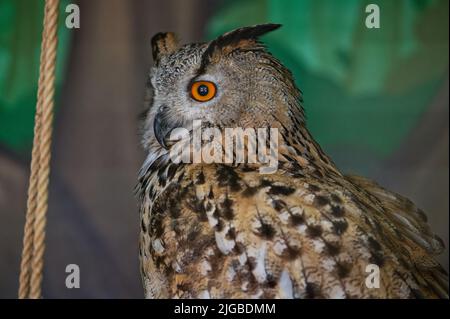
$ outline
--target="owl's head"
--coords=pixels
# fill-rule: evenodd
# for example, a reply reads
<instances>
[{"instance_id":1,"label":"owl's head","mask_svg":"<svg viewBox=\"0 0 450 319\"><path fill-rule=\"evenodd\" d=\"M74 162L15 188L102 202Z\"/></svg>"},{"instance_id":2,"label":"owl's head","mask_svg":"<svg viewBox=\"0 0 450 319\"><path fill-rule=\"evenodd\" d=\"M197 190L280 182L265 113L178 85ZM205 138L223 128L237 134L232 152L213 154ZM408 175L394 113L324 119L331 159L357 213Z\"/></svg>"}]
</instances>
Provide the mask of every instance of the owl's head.
<instances>
[{"instance_id":1,"label":"owl's head","mask_svg":"<svg viewBox=\"0 0 450 319\"><path fill-rule=\"evenodd\" d=\"M223 35L208 43L188 44L180 46L173 33L157 33L152 40L152 47L154 64L150 72L148 84L149 88L148 104L149 108L145 123L144 134L144 147L150 149L167 148L166 138L173 129L179 127L188 127L196 119L209 126L220 128L261 128L276 127L282 129L289 129L303 120L302 110L299 104L300 94L294 83L291 73L275 58L268 52L258 37L281 26L277 24L264 24L237 29Z\"/></svg>"}]
</instances>

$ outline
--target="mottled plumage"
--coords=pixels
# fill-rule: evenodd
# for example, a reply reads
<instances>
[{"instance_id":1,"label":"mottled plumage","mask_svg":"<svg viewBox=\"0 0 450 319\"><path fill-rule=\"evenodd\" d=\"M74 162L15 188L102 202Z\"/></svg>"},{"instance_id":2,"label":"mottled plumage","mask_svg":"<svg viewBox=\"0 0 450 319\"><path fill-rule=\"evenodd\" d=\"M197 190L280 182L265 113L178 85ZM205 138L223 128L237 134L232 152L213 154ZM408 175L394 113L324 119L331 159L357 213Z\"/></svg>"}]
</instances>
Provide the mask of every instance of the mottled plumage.
<instances>
[{"instance_id":1,"label":"mottled plumage","mask_svg":"<svg viewBox=\"0 0 450 319\"><path fill-rule=\"evenodd\" d=\"M224 35L209 43L187 45L179 47L173 34L158 34L152 41L155 64L150 73L148 102L149 110L145 119L143 145L148 153L140 173L138 187L141 218L140 253L143 283L147 297L156 298L422 298L448 297L448 275L433 258L443 250L442 241L429 230L425 214L407 199L386 190L363 177L343 175L313 139L306 128L299 91L295 86L291 73L258 42L257 37L279 26L270 24L239 29ZM170 144L164 139L174 127L186 127L193 119L200 119L208 125L222 129L226 127L275 127L280 130L278 171L273 174L260 174L257 164L176 164L169 160ZM191 83L197 79L217 82L217 95L213 100L203 103L194 102L188 92ZM368 288L365 283L367 277L366 268L370 263L380 267L380 288Z\"/></svg>"}]
</instances>

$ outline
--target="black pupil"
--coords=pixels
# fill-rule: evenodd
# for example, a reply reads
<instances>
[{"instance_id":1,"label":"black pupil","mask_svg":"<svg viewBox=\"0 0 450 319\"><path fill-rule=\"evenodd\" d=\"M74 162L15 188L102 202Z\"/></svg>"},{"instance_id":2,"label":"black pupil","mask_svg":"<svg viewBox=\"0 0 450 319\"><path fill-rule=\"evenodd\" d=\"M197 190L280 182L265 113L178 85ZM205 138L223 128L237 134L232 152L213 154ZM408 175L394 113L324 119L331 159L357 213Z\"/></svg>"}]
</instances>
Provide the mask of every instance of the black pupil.
<instances>
[{"instance_id":1,"label":"black pupil","mask_svg":"<svg viewBox=\"0 0 450 319\"><path fill-rule=\"evenodd\" d=\"M208 94L209 90L207 86L203 84L199 86L197 91L200 96L206 96Z\"/></svg>"}]
</instances>

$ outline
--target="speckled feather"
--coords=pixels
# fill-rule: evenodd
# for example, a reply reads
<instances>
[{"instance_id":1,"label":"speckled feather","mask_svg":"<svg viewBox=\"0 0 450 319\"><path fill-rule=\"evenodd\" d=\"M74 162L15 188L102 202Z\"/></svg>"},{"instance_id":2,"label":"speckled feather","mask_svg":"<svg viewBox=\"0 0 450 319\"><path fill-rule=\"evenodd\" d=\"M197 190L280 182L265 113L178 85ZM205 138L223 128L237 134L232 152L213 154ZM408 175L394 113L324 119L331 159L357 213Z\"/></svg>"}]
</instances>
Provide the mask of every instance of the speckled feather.
<instances>
[{"instance_id":1,"label":"speckled feather","mask_svg":"<svg viewBox=\"0 0 450 319\"><path fill-rule=\"evenodd\" d=\"M443 243L429 230L424 213L408 200L382 188L375 183L362 177L342 175L305 128L300 93L294 84L290 72L265 50L255 37L274 28L273 25L262 30L228 33L210 44L195 44L177 48L172 35L164 45L155 44L158 65L151 71L149 109L144 128L144 146L149 153L140 173L138 187L141 218L140 253L143 283L147 298L448 298L448 276L433 257L442 251ZM218 127L240 126L249 127L277 127L281 130L278 172L268 175L259 174L258 164L176 164L169 162L167 152L154 139L152 123L158 103L168 104L172 112L168 120L178 124L188 121L184 98L171 96L184 91L173 87L208 73L214 74L219 68L221 77L225 74L240 80L246 96L238 100L230 100L231 88L220 97L220 109L210 106L214 111L203 110L192 115ZM365 285L367 264L377 264L380 269L380 288L370 289ZM238 110L226 110L226 106L237 106L242 104ZM220 86L226 91L226 83Z\"/></svg>"}]
</instances>

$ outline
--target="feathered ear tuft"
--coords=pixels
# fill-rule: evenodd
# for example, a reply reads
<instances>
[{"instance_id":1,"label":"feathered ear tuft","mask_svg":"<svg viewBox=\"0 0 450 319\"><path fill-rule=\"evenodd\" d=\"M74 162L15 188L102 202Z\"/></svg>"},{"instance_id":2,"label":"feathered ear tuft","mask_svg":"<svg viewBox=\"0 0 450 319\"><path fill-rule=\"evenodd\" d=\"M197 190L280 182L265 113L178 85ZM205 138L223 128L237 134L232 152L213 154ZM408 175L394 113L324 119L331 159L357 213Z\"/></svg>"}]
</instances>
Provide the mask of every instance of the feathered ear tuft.
<instances>
[{"instance_id":1,"label":"feathered ear tuft","mask_svg":"<svg viewBox=\"0 0 450 319\"><path fill-rule=\"evenodd\" d=\"M165 55L172 53L178 49L178 41L176 38L175 34L171 32L165 33L158 33L154 35L151 41L153 59L154 59L155 63L159 63L160 58Z\"/></svg>"},{"instance_id":2,"label":"feathered ear tuft","mask_svg":"<svg viewBox=\"0 0 450 319\"><path fill-rule=\"evenodd\" d=\"M211 42L202 57L202 64L200 70L204 70L207 64L215 60L215 58L228 53L236 49L240 48L242 49L254 47L259 37L271 31L278 29L282 24L274 24L270 23L268 24L263 24L245 27L233 30L220 36Z\"/></svg>"}]
</instances>

